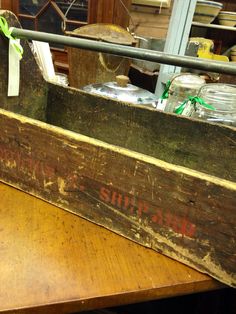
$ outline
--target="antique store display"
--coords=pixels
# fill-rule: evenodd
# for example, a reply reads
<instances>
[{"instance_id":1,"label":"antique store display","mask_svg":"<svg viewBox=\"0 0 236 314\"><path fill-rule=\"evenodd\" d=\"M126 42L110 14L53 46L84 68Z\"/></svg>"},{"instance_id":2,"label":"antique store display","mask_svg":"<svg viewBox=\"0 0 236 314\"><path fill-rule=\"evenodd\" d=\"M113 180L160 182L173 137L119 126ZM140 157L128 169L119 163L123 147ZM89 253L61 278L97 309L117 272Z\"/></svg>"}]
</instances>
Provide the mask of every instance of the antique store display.
<instances>
[{"instance_id":1,"label":"antique store display","mask_svg":"<svg viewBox=\"0 0 236 314\"><path fill-rule=\"evenodd\" d=\"M2 63L0 70L0 78L2 83L0 87L1 100L0 119L1 130L0 137L0 180L98 224L134 241L151 248L209 275L230 286L236 287L236 210L236 164L235 155L236 129L231 126L170 114L153 109L99 96L77 89L46 82L42 77L27 41L21 40L24 50L21 66L20 96L7 97L8 50L8 39L0 35L0 59ZM194 58L186 57L177 58L163 54L140 50L140 59L189 66ZM236 74L235 66L226 62L219 63L215 61L210 64L198 59L193 62L193 67ZM88 44L96 51L103 48L119 55L129 55L136 54L136 48L104 43L92 44ZM66 42L75 45L88 45L86 39L65 37ZM8 12L0 12L7 19L10 26L19 26L15 16ZM14 28L12 34L23 34L24 30ZM53 41L62 39L54 34Z\"/></svg>"}]
</instances>

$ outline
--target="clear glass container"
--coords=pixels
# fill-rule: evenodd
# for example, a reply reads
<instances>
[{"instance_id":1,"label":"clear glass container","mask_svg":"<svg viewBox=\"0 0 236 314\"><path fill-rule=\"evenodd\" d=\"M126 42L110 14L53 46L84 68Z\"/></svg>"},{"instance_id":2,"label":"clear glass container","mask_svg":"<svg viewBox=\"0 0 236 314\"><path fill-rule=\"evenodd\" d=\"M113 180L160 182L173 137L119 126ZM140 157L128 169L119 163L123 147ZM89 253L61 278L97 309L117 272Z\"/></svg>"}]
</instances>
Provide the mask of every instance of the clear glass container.
<instances>
[{"instance_id":1,"label":"clear glass container","mask_svg":"<svg viewBox=\"0 0 236 314\"><path fill-rule=\"evenodd\" d=\"M200 88L206 83L204 79L197 75L189 73L183 73L185 74L180 74L176 76L172 79L169 91L169 95L164 111L173 113L176 108L183 103L183 101L187 99L190 96L195 96L197 95Z\"/></svg>"},{"instance_id":2,"label":"clear glass container","mask_svg":"<svg viewBox=\"0 0 236 314\"><path fill-rule=\"evenodd\" d=\"M211 83L203 86L199 91L198 96L204 100L208 104L214 107L215 110L208 109L203 106L196 104L195 111L191 116L195 118L206 120L210 122L214 122L236 127L236 85L225 84L219 83Z\"/></svg>"},{"instance_id":3,"label":"clear glass container","mask_svg":"<svg viewBox=\"0 0 236 314\"><path fill-rule=\"evenodd\" d=\"M134 85L128 83L129 81L129 77L122 75L118 75L120 76L116 76L116 82L99 83L87 85L82 89L90 93L103 96L114 99L119 101L131 103L136 105L140 105L151 108L156 108L158 101L158 99L156 95L144 89L138 87Z\"/></svg>"}]
</instances>

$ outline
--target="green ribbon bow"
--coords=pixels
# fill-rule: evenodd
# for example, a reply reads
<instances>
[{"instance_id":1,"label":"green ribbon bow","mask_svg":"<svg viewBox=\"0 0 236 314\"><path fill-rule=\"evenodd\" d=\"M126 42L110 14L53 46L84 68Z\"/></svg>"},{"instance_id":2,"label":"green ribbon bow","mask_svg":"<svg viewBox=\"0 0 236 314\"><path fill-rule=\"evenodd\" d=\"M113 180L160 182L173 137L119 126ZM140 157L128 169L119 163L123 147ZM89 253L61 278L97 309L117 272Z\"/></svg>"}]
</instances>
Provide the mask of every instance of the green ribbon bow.
<instances>
[{"instance_id":1,"label":"green ribbon bow","mask_svg":"<svg viewBox=\"0 0 236 314\"><path fill-rule=\"evenodd\" d=\"M168 98L169 96L169 90L171 83L171 82L169 79L166 84L165 89L160 99L161 99L162 102L163 100Z\"/></svg>"},{"instance_id":2,"label":"green ribbon bow","mask_svg":"<svg viewBox=\"0 0 236 314\"><path fill-rule=\"evenodd\" d=\"M181 115L183 112L185 108L187 103L190 101L193 105L196 111L196 104L198 104L206 108L211 110L215 110L216 109L212 106L208 104L201 98L197 96L190 96L179 106L175 109L174 113Z\"/></svg>"},{"instance_id":3,"label":"green ribbon bow","mask_svg":"<svg viewBox=\"0 0 236 314\"><path fill-rule=\"evenodd\" d=\"M18 54L21 60L23 53L23 49L22 47L15 38L11 35L12 31L9 27L7 22L5 18L4 17L0 17L0 29L3 33L10 41L10 43L14 48L17 54Z\"/></svg>"}]
</instances>

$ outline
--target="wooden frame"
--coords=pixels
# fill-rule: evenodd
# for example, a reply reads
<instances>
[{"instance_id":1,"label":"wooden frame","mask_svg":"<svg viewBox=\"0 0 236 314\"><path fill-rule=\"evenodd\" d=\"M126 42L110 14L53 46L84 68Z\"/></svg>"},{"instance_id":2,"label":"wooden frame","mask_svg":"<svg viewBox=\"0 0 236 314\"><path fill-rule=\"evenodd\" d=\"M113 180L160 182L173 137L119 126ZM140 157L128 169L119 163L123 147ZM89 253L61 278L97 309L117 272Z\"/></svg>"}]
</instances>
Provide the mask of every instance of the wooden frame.
<instances>
[{"instance_id":1,"label":"wooden frame","mask_svg":"<svg viewBox=\"0 0 236 314\"><path fill-rule=\"evenodd\" d=\"M132 0L132 4L139 5L149 6L158 7L160 6L165 8L169 8L171 4L171 0Z\"/></svg>"},{"instance_id":2,"label":"wooden frame","mask_svg":"<svg viewBox=\"0 0 236 314\"><path fill-rule=\"evenodd\" d=\"M126 28L129 24L129 16L123 6L119 1L113 0L88 0L88 23L113 23L122 26ZM19 0L2 0L1 2L2 8L9 10L13 12L19 17ZM122 0L127 9L129 10L131 6L131 0ZM79 26L85 24L82 22L68 20L67 23L69 24L73 23ZM64 14L59 10L57 10L58 14L61 16ZM53 0L49 1L53 3ZM55 2L54 4L55 8ZM27 17L30 18L30 16Z\"/></svg>"}]
</instances>

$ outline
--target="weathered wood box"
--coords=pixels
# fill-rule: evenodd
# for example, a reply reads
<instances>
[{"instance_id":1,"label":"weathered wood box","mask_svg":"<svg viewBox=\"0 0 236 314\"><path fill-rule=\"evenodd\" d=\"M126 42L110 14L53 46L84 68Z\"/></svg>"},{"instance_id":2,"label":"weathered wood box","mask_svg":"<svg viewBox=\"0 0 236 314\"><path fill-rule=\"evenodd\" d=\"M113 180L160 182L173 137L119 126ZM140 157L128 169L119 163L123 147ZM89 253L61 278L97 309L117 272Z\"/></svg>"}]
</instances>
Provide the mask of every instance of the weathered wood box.
<instances>
[{"instance_id":1,"label":"weathered wood box","mask_svg":"<svg viewBox=\"0 0 236 314\"><path fill-rule=\"evenodd\" d=\"M0 98L0 180L105 227L132 240L165 254L213 277L231 286L236 287L236 132L236 128L207 123L121 103L88 94L79 90L46 83L41 76L27 43L24 43L24 56L21 62L21 84L19 97L7 97L7 57L8 43L6 39L0 36ZM7 12L4 13L13 26L17 21Z\"/></svg>"}]
</instances>

